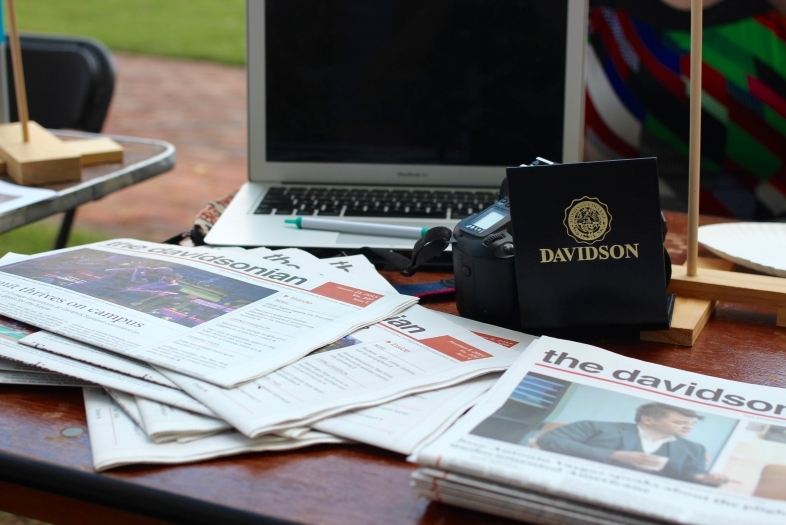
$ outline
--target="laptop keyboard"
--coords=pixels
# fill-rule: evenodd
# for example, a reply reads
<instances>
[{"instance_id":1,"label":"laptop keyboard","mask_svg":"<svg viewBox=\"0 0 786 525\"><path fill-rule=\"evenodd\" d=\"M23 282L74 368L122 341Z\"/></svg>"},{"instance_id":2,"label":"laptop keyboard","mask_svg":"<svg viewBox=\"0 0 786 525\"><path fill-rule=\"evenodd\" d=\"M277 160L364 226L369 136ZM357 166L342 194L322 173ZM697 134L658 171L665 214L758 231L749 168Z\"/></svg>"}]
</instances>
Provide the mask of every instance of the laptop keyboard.
<instances>
[{"instance_id":1,"label":"laptop keyboard","mask_svg":"<svg viewBox=\"0 0 786 525\"><path fill-rule=\"evenodd\" d=\"M445 219L461 219L478 212L496 202L498 193L494 191L481 191L356 188L286 186L288 187L271 187L254 213L256 214L338 216L349 217L379 217Z\"/></svg>"}]
</instances>

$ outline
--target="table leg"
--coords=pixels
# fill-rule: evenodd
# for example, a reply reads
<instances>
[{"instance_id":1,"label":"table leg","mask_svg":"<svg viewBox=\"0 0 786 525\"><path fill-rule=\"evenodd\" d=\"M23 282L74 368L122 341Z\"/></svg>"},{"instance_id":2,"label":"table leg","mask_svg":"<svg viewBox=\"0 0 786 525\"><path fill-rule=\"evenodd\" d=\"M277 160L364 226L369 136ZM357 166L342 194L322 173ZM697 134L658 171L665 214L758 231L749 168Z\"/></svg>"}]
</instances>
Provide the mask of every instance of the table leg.
<instances>
[{"instance_id":1,"label":"table leg","mask_svg":"<svg viewBox=\"0 0 786 525\"><path fill-rule=\"evenodd\" d=\"M76 208L74 208L65 212L54 248L57 249L65 248L68 241L73 222L75 218Z\"/></svg>"}]
</instances>

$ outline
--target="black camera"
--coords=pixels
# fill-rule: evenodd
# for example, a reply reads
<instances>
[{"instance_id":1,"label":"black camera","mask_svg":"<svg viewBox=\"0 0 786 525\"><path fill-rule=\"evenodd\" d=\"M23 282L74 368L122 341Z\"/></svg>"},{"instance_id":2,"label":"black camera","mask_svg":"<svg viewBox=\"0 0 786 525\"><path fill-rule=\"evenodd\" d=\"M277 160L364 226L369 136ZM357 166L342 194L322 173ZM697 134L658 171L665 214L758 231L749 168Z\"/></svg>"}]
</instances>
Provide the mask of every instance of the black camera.
<instances>
[{"instance_id":1,"label":"black camera","mask_svg":"<svg viewBox=\"0 0 786 525\"><path fill-rule=\"evenodd\" d=\"M459 222L453 230L451 238L457 309L462 317L492 324L515 330L522 330L517 283L514 243L511 227L510 202L508 196L507 178L500 189L500 200L486 209ZM667 286L671 276L671 259L664 246L663 252ZM661 212L662 239L665 243L667 226L665 218ZM555 164L539 157L534 163L523 167Z\"/></svg>"},{"instance_id":2,"label":"black camera","mask_svg":"<svg viewBox=\"0 0 786 525\"><path fill-rule=\"evenodd\" d=\"M505 179L500 190L498 202L476 214L461 220L452 231L445 227L432 228L415 245L410 263L402 273L411 276L422 264L440 254L451 244L457 309L463 317L515 330L522 330L517 272L522 270L522 264L517 268L507 183ZM606 292L604 287L602 297L586 296L576 303L566 303L567 312L582 301L596 302L610 300L614 308L622 308L621 313L608 306L603 311L609 311L616 317L612 320L625 319L629 312L640 312L639 304L646 310L650 303L641 302L638 296L626 302ZM671 279L671 262L668 252L662 247L666 287ZM661 212L661 242L665 242L667 227L665 218ZM539 157L535 162L521 168L555 164ZM595 260L582 254L591 252L589 248L579 249L577 260ZM627 325L634 326L650 326L634 317ZM665 313L673 308L673 296L667 296ZM638 259L638 244L630 245ZM522 232L539 226L525 224ZM582 266L581 275L596 275L590 269L587 274ZM572 251L568 248L571 261L576 249ZM653 276L653 282L657 286L657 276ZM612 259L620 259L612 254ZM617 277L626 277L620 273Z\"/></svg>"},{"instance_id":3,"label":"black camera","mask_svg":"<svg viewBox=\"0 0 786 525\"><path fill-rule=\"evenodd\" d=\"M457 307L460 316L516 330L521 328L515 264L513 238L510 229L510 206L506 177L501 185L498 202L486 209L459 222L454 228L452 237L453 263ZM550 161L539 157L528 166L554 164Z\"/></svg>"},{"instance_id":4,"label":"black camera","mask_svg":"<svg viewBox=\"0 0 786 525\"><path fill-rule=\"evenodd\" d=\"M475 215L469 216L457 224L453 231L453 261L456 295L456 305L461 316L472 319L512 329L520 329L521 323L519 314L513 239L509 230L510 224L510 204L507 198L502 198L498 202Z\"/></svg>"}]
</instances>

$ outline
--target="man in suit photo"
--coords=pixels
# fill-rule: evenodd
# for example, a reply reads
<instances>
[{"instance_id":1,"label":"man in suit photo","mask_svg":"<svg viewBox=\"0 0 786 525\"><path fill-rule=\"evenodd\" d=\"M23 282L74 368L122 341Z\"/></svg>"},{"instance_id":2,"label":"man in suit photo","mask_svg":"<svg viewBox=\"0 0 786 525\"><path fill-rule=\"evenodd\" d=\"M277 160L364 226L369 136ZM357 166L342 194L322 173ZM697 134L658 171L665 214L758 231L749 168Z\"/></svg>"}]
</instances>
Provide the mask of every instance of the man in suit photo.
<instances>
[{"instance_id":1,"label":"man in suit photo","mask_svg":"<svg viewBox=\"0 0 786 525\"><path fill-rule=\"evenodd\" d=\"M707 454L704 445L686 439L697 421L704 418L692 410L661 403L648 403L638 407L634 423L591 421L579 421L556 427L541 434L536 440L537 446L541 449L691 482L714 486L720 486L729 481L725 475L707 472Z\"/></svg>"}]
</instances>

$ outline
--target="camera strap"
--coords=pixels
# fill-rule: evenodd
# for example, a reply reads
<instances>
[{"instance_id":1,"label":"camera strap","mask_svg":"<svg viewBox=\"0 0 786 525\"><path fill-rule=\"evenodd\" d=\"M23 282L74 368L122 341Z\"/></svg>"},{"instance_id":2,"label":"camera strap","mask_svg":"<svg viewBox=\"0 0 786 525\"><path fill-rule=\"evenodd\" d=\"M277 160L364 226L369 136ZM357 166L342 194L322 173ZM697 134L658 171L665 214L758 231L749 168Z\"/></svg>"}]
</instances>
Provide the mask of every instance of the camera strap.
<instances>
[{"instance_id":1,"label":"camera strap","mask_svg":"<svg viewBox=\"0 0 786 525\"><path fill-rule=\"evenodd\" d=\"M430 260L438 256L444 252L450 244L452 237L452 230L443 226L439 226L430 229L418 240L413 248L411 259L406 267L401 270L401 274L408 277L414 275L421 266Z\"/></svg>"},{"instance_id":2,"label":"camera strap","mask_svg":"<svg viewBox=\"0 0 786 525\"><path fill-rule=\"evenodd\" d=\"M382 258L383 264L382 270L395 270L400 271L405 269L410 264L410 260L405 256L392 250L379 248L364 247L345 254L348 255L363 255L374 261Z\"/></svg>"}]
</instances>

